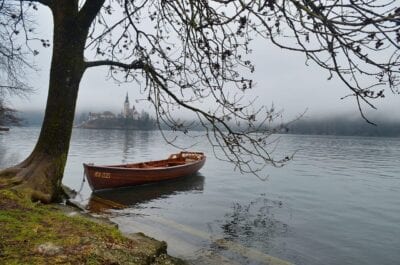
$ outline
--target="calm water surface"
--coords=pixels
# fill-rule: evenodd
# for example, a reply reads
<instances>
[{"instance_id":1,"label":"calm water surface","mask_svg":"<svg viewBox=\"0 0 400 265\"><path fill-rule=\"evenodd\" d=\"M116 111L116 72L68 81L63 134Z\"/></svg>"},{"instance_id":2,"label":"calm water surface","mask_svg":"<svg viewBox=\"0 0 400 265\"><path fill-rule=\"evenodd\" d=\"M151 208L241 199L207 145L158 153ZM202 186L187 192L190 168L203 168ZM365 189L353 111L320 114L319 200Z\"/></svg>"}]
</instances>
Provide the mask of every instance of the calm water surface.
<instances>
[{"instance_id":1,"label":"calm water surface","mask_svg":"<svg viewBox=\"0 0 400 265\"><path fill-rule=\"evenodd\" d=\"M281 155L297 151L294 161L282 169L267 168L264 174L269 176L267 181L261 181L252 175L242 175L234 171L232 165L216 160L207 144L200 138L196 139L178 138L178 143L187 145L200 141L193 149L207 153L208 159L200 173L185 180L92 194L86 183L76 200L86 205L92 211L108 215L126 232L142 231L154 237L169 242L169 253L191 260L194 264L268 264L274 257L297 264L400 264L400 138L359 138L351 137L282 135L278 151ZM82 162L91 162L108 164L164 158L176 150L164 143L158 132L74 129L65 175L64 183L77 190L81 187L83 171ZM10 165L24 158L34 146L39 132L39 128L14 128L9 132L0 133L0 168Z\"/></svg>"}]
</instances>

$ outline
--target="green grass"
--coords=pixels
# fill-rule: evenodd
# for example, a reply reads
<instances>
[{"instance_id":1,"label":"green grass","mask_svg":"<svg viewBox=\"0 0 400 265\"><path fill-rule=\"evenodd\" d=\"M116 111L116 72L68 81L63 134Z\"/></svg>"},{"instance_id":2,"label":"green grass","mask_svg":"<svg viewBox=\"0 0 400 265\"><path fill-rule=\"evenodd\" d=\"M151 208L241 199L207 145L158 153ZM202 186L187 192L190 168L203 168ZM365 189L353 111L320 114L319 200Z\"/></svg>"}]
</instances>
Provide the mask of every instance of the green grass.
<instances>
[{"instance_id":1,"label":"green grass","mask_svg":"<svg viewBox=\"0 0 400 265\"><path fill-rule=\"evenodd\" d=\"M180 264L181 261L165 256L166 244L147 237L141 234L135 234L134 240L124 237L119 230L110 225L96 223L83 216L69 217L57 205L45 205L31 202L9 190L0 190L0 264L124 264L150 264L154 262L158 264ZM166 259L164 263L159 262Z\"/></svg>"}]
</instances>

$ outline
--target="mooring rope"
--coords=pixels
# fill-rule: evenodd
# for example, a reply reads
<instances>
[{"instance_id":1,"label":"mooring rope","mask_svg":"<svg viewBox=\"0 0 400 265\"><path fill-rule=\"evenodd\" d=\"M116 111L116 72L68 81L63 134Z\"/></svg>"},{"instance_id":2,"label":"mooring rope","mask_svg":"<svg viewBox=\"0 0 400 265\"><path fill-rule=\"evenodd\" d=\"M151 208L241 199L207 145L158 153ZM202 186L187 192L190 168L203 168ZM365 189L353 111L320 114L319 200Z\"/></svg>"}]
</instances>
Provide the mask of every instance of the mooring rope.
<instances>
[{"instance_id":1,"label":"mooring rope","mask_svg":"<svg viewBox=\"0 0 400 265\"><path fill-rule=\"evenodd\" d=\"M86 174L84 169L83 176L80 188L78 191L78 194L80 194L83 188L84 184L86 180L85 181Z\"/></svg>"}]
</instances>

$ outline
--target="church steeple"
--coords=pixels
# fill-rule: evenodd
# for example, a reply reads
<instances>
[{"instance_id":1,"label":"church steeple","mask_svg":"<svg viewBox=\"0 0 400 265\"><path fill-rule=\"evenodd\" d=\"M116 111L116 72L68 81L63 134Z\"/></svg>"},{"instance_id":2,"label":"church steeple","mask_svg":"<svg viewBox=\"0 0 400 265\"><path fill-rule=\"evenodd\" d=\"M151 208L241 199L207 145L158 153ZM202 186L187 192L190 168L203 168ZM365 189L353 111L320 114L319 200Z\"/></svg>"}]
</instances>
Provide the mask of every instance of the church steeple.
<instances>
[{"instance_id":1,"label":"church steeple","mask_svg":"<svg viewBox=\"0 0 400 265\"><path fill-rule=\"evenodd\" d=\"M128 95L128 93L127 91L126 98L124 104L124 117L127 118L129 117L130 111L130 107Z\"/></svg>"}]
</instances>

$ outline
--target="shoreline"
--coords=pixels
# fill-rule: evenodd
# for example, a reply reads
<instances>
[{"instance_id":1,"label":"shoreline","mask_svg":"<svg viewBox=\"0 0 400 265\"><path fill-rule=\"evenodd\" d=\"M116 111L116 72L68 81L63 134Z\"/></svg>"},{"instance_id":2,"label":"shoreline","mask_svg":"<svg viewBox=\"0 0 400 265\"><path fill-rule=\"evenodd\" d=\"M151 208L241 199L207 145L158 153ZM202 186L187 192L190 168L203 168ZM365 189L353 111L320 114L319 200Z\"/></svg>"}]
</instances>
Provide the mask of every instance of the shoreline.
<instances>
[{"instance_id":1,"label":"shoreline","mask_svg":"<svg viewBox=\"0 0 400 265\"><path fill-rule=\"evenodd\" d=\"M6 189L0 189L0 228L2 232L0 243L0 263L9 264L114 264L162 265L164 264L181 265L188 263L180 259L172 257L167 254L167 243L147 236L142 233L124 234L118 229L116 224L103 217L99 218L84 212L77 206L71 202L66 205L58 204L52 204L46 205L29 201L13 191Z\"/></svg>"}]
</instances>

